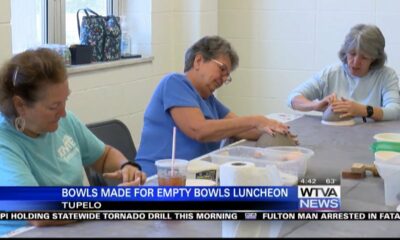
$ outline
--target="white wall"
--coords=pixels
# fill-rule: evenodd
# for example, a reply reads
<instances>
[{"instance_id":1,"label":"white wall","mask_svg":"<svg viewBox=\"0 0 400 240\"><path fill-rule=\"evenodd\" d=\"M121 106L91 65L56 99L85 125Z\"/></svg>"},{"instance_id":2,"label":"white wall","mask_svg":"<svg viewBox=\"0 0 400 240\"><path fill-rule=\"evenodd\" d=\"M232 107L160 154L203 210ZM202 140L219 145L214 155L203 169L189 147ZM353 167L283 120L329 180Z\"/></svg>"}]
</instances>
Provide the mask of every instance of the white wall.
<instances>
[{"instance_id":1,"label":"white wall","mask_svg":"<svg viewBox=\"0 0 400 240\"><path fill-rule=\"evenodd\" d=\"M0 37L0 50L0 64L5 63L3 62L10 58L12 50L11 39L11 35L10 14L11 16L10 0L1 0L0 15Z\"/></svg>"},{"instance_id":2,"label":"white wall","mask_svg":"<svg viewBox=\"0 0 400 240\"><path fill-rule=\"evenodd\" d=\"M187 48L202 37L206 35L218 35L218 1L212 0L174 0L173 16L172 21L172 34L173 40L171 41L172 45L172 53L175 57L174 66L175 71L183 72L184 66L184 55Z\"/></svg>"},{"instance_id":3,"label":"white wall","mask_svg":"<svg viewBox=\"0 0 400 240\"><path fill-rule=\"evenodd\" d=\"M314 73L327 65L338 61L337 53L346 35L351 27L358 23L367 23L379 25L386 39L386 51L388 55L388 64L400 74L400 33L397 26L400 21L400 1L394 0L246 0L219 0L219 34L231 41L241 57L239 67L233 75L233 82L228 86L222 88L218 93L219 98L236 112L240 114L265 114L273 112L291 112L286 106L286 98L291 89L307 79Z\"/></svg>"}]
</instances>

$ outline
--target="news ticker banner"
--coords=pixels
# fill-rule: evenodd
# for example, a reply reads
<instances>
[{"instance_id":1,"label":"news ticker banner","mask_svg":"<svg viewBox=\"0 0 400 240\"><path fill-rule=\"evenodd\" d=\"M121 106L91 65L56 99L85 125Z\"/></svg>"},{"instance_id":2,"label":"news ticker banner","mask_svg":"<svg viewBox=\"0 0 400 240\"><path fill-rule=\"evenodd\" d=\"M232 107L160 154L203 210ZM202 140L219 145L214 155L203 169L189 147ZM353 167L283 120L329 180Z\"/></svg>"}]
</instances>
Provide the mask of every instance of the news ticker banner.
<instances>
[{"instance_id":1,"label":"news ticker banner","mask_svg":"<svg viewBox=\"0 0 400 240\"><path fill-rule=\"evenodd\" d=\"M174 212L168 211L99 211L76 211L72 212L68 211L36 212L0 212L0 221L18 220L68 220L72 221L85 220L113 220L117 221L138 220L225 220L223 221L248 220L277 221L317 221L369 221L367 220L375 221L380 220L387 221L400 220L400 212L257 212L235 211L176 211Z\"/></svg>"},{"instance_id":2,"label":"news ticker banner","mask_svg":"<svg viewBox=\"0 0 400 240\"><path fill-rule=\"evenodd\" d=\"M289 211L340 210L340 183L324 179L299 179L299 186L257 186L235 187L158 187L152 186L130 187L0 187L0 211L30 211L41 210L45 211L54 210L132 210L140 211L145 210L234 210L250 210Z\"/></svg>"}]
</instances>

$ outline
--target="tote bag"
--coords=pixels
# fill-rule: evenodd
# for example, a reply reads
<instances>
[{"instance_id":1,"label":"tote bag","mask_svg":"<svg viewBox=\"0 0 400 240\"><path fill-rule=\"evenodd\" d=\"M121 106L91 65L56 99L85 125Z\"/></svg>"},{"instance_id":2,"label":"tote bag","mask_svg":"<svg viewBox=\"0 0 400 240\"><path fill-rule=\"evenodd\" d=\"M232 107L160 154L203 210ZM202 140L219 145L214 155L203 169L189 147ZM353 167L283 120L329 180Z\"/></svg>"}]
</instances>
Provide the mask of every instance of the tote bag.
<instances>
[{"instance_id":1,"label":"tote bag","mask_svg":"<svg viewBox=\"0 0 400 240\"><path fill-rule=\"evenodd\" d=\"M80 37L80 43L83 45L89 45L93 47L92 61L96 62L103 61L107 61L120 59L121 29L119 22L120 21L119 17L113 16L101 16L89 8L79 9L77 13L78 33ZM80 11L84 11L85 14L82 18L82 23L80 23L79 16Z\"/></svg>"}]
</instances>

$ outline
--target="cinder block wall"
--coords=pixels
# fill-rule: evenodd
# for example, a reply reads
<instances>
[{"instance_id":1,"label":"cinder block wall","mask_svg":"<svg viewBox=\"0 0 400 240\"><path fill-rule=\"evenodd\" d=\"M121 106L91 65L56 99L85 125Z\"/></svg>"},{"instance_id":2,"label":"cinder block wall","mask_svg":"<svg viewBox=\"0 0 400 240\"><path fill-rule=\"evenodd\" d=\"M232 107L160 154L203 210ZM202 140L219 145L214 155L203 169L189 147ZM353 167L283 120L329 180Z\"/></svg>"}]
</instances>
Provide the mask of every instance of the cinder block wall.
<instances>
[{"instance_id":1,"label":"cinder block wall","mask_svg":"<svg viewBox=\"0 0 400 240\"><path fill-rule=\"evenodd\" d=\"M11 57L12 48L11 41L11 28L10 21L11 17L10 0L2 0L0 4L0 36L2 36L0 39L0 65L4 63L4 61Z\"/></svg>"}]
</instances>

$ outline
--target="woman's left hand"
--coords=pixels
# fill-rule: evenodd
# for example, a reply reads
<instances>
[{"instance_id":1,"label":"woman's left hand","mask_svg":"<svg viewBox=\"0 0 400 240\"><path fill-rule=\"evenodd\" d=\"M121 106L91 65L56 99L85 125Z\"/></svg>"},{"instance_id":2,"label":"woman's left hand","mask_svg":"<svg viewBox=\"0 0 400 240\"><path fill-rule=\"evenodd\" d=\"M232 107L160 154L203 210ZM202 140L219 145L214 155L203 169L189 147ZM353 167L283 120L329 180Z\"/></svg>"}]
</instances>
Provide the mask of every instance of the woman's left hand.
<instances>
[{"instance_id":1,"label":"woman's left hand","mask_svg":"<svg viewBox=\"0 0 400 240\"><path fill-rule=\"evenodd\" d=\"M349 117L363 116L364 114L365 106L356 102L346 99L342 97L340 101L336 101L332 103L332 108L333 112L338 113L340 113L340 117L342 118Z\"/></svg>"},{"instance_id":2,"label":"woman's left hand","mask_svg":"<svg viewBox=\"0 0 400 240\"><path fill-rule=\"evenodd\" d=\"M112 172L103 174L103 177L122 180L122 183L117 186L137 186L142 185L145 183L146 179L146 174L135 167L131 165L125 165L122 169Z\"/></svg>"}]
</instances>

